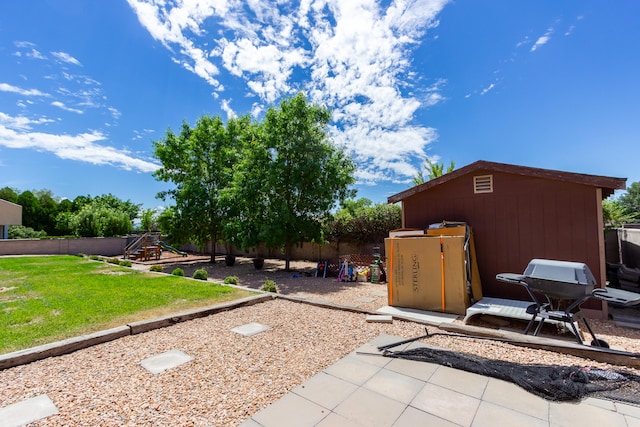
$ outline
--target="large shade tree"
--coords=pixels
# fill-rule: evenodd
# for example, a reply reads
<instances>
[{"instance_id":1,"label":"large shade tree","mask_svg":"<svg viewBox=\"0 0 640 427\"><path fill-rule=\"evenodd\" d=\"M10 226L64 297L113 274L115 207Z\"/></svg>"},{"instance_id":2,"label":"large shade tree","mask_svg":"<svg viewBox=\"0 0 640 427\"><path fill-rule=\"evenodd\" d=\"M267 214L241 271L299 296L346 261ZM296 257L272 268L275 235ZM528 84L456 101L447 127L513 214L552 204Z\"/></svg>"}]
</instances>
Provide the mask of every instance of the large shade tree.
<instances>
[{"instance_id":1,"label":"large shade tree","mask_svg":"<svg viewBox=\"0 0 640 427\"><path fill-rule=\"evenodd\" d=\"M215 262L215 246L233 207L232 200L226 196L233 180L233 171L238 161L239 147L242 142L245 130L251 124L248 116L229 119L226 125L219 116L201 116L193 128L185 122L179 134L168 130L164 138L154 142L154 153L163 165L153 174L158 180L175 183L175 188L158 194L163 200L173 199L175 206L172 211L173 215L171 235L176 242L190 241L202 248L211 242L211 262Z\"/></svg>"},{"instance_id":2,"label":"large shade tree","mask_svg":"<svg viewBox=\"0 0 640 427\"><path fill-rule=\"evenodd\" d=\"M346 152L336 147L328 136L327 127L330 120L330 111L324 107L309 103L303 93L283 100L278 107L272 107L267 111L258 149L270 155L258 157L268 163L254 169L263 172L262 187L267 199L265 221L262 226L262 235L267 246L283 248L286 262L285 267L289 271L292 245L299 242L323 240L321 220L341 201L353 195L350 185L354 183L355 164Z\"/></svg>"}]
</instances>

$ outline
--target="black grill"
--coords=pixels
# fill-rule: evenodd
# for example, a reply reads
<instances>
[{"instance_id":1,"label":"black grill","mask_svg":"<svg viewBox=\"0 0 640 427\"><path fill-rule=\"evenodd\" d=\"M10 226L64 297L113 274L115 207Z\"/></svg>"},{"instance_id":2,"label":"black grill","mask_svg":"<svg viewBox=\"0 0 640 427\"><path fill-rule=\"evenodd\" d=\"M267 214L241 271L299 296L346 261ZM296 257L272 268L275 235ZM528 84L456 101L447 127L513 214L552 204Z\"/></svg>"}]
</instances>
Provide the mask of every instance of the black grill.
<instances>
[{"instance_id":1,"label":"black grill","mask_svg":"<svg viewBox=\"0 0 640 427\"><path fill-rule=\"evenodd\" d=\"M575 324L577 320L581 318L593 338L591 345L608 347L607 343L597 339L586 319L582 315L580 307L585 300L592 297L621 305L634 305L640 303L640 294L633 293L611 288L596 288L597 282L587 265L583 263L542 259L532 259L523 274L506 273L498 274L495 279L503 282L521 285L526 289L534 303L526 309L532 316L524 332L526 335L538 319L538 324L533 335L538 335L546 319L561 321L570 325L576 337L577 342L582 344L583 342Z\"/></svg>"}]
</instances>

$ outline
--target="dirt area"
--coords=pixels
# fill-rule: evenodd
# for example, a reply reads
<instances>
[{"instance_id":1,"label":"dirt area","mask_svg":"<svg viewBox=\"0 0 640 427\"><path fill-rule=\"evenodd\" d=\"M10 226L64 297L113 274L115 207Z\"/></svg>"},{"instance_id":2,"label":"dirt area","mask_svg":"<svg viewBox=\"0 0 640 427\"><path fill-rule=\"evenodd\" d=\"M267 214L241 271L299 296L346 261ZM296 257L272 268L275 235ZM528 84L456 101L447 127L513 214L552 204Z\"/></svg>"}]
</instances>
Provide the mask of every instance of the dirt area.
<instances>
[{"instance_id":1,"label":"dirt area","mask_svg":"<svg viewBox=\"0 0 640 427\"><path fill-rule=\"evenodd\" d=\"M135 268L147 270L154 264L162 265L164 273L170 273L176 268L182 268L187 276L192 276L196 269L206 269L210 281L223 282L226 276L238 276L238 285L258 290L266 280L276 281L279 293L317 302L324 302L371 311L375 311L388 304L387 289L386 283L350 282L338 282L335 277L319 278L315 276L316 263L311 261L291 261L289 273L284 270L285 261L275 259L265 259L263 268L259 270L255 269L251 258L237 257L234 266L226 266L223 254L216 257L216 262L212 264L209 256L189 254L186 258L172 253L163 252L162 259L134 264ZM640 330L616 326L612 320L599 320L591 319L590 323L597 337L606 341L612 348L640 354ZM478 316L469 321L470 325L521 332L526 328L526 321L486 316ZM541 336L563 339L567 341L575 341L573 335L566 329L547 324L541 332ZM589 333L585 330L585 341L590 342ZM455 322L462 323L462 316Z\"/></svg>"},{"instance_id":2,"label":"dirt area","mask_svg":"<svg viewBox=\"0 0 640 427\"><path fill-rule=\"evenodd\" d=\"M387 288L385 283L353 282L338 282L335 277L315 277L316 263L309 261L291 261L289 272L285 271L285 261L275 259L265 259L263 268L258 270L253 265L252 259L243 257L237 257L234 266L226 266L224 256L216 256L216 262L212 264L209 256L203 256L191 255L184 257L163 253L163 258L158 261L150 261L142 263L134 263L135 268L147 270L154 264L162 265L164 273L170 273L176 268L183 268L186 277L191 277L197 269L203 269L207 271L209 280L222 283L227 276L238 276L238 285L258 290L266 280L274 280L280 294L289 295L311 300L355 307L360 309L374 311L383 306L387 305Z\"/></svg>"}]
</instances>

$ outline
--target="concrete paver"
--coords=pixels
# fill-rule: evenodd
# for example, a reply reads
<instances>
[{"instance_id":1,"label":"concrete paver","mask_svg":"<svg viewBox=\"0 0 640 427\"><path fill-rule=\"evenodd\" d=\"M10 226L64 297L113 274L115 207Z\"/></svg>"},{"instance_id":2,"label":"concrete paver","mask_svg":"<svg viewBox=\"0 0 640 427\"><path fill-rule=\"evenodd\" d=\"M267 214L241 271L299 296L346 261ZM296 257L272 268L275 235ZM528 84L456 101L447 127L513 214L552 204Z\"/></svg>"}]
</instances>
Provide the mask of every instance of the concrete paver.
<instances>
[{"instance_id":1,"label":"concrete paver","mask_svg":"<svg viewBox=\"0 0 640 427\"><path fill-rule=\"evenodd\" d=\"M0 409L0 427L15 427L22 426L58 413L58 409L50 398L45 394L30 398L17 403Z\"/></svg>"},{"instance_id":2,"label":"concrete paver","mask_svg":"<svg viewBox=\"0 0 640 427\"><path fill-rule=\"evenodd\" d=\"M392 359L386 367L387 370L406 375L427 382L438 368L438 365L427 363L417 363L414 361L402 359Z\"/></svg>"},{"instance_id":3,"label":"concrete paver","mask_svg":"<svg viewBox=\"0 0 640 427\"><path fill-rule=\"evenodd\" d=\"M488 402L482 401L476 413L472 423L472 427L495 427L497 419L500 425L508 426L531 427L542 427L549 426L548 421L544 420Z\"/></svg>"},{"instance_id":4,"label":"concrete paver","mask_svg":"<svg viewBox=\"0 0 640 427\"><path fill-rule=\"evenodd\" d=\"M481 400L456 391L451 390L434 384L428 383L418 394L411 403L412 406L423 411L452 422L461 426L470 427Z\"/></svg>"},{"instance_id":5,"label":"concrete paver","mask_svg":"<svg viewBox=\"0 0 640 427\"><path fill-rule=\"evenodd\" d=\"M510 409L544 420L548 420L549 416L549 402L543 398L533 395L522 388L512 383L492 378L490 378L485 391L482 397L483 401L489 402Z\"/></svg>"},{"instance_id":6,"label":"concrete paver","mask_svg":"<svg viewBox=\"0 0 640 427\"><path fill-rule=\"evenodd\" d=\"M150 357L141 361L140 364L151 373L156 374L160 373L168 369L170 369L193 360L193 358L187 354L179 350L171 350L166 352Z\"/></svg>"},{"instance_id":7,"label":"concrete paver","mask_svg":"<svg viewBox=\"0 0 640 427\"><path fill-rule=\"evenodd\" d=\"M336 363L325 370L325 372L336 377L356 385L362 385L381 369L381 368L366 362L359 358L349 355Z\"/></svg>"},{"instance_id":8,"label":"concrete paver","mask_svg":"<svg viewBox=\"0 0 640 427\"><path fill-rule=\"evenodd\" d=\"M254 322L248 324L242 325L231 329L233 332L249 337L271 329L269 326L263 325L259 323Z\"/></svg>"},{"instance_id":9,"label":"concrete paver","mask_svg":"<svg viewBox=\"0 0 640 427\"><path fill-rule=\"evenodd\" d=\"M398 419L393 425L393 427L414 427L418 426L441 427L458 427L458 425L446 420L412 407L408 406Z\"/></svg>"},{"instance_id":10,"label":"concrete paver","mask_svg":"<svg viewBox=\"0 0 640 427\"><path fill-rule=\"evenodd\" d=\"M315 402L328 409L333 409L347 397L358 389L358 386L326 373L322 372L307 381L307 382L293 390L294 393L311 401Z\"/></svg>"},{"instance_id":11,"label":"concrete paver","mask_svg":"<svg viewBox=\"0 0 640 427\"><path fill-rule=\"evenodd\" d=\"M316 427L363 427L363 425L352 421L342 416L335 413L331 413L318 424L317 423Z\"/></svg>"},{"instance_id":12,"label":"concrete paver","mask_svg":"<svg viewBox=\"0 0 640 427\"><path fill-rule=\"evenodd\" d=\"M363 388L359 388L335 408L334 412L352 421L368 427L391 427L400 416L405 409L406 405L398 401Z\"/></svg>"},{"instance_id":13,"label":"concrete paver","mask_svg":"<svg viewBox=\"0 0 640 427\"><path fill-rule=\"evenodd\" d=\"M551 402L550 406L549 421L551 425L560 427L587 426L627 427L624 415L619 413L588 404L570 403L561 403Z\"/></svg>"},{"instance_id":14,"label":"concrete paver","mask_svg":"<svg viewBox=\"0 0 640 427\"><path fill-rule=\"evenodd\" d=\"M375 392L406 404L410 403L421 389L425 386L425 382L405 375L383 369L378 372L364 384L364 387Z\"/></svg>"},{"instance_id":15,"label":"concrete paver","mask_svg":"<svg viewBox=\"0 0 640 427\"><path fill-rule=\"evenodd\" d=\"M478 398L482 397L487 385L489 378L476 374L440 365L428 382L472 397Z\"/></svg>"},{"instance_id":16,"label":"concrete paver","mask_svg":"<svg viewBox=\"0 0 640 427\"><path fill-rule=\"evenodd\" d=\"M316 425L330 413L329 410L294 393L290 393L252 417L260 426L269 427L311 427Z\"/></svg>"}]
</instances>

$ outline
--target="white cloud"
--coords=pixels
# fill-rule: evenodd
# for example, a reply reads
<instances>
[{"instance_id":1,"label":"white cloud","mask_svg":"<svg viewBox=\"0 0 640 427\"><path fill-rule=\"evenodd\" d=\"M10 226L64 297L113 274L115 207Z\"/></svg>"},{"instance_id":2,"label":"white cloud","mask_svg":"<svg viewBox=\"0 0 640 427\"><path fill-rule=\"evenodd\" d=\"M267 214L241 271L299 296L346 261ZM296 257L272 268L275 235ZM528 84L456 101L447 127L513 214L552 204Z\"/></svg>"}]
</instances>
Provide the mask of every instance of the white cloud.
<instances>
[{"instance_id":1,"label":"white cloud","mask_svg":"<svg viewBox=\"0 0 640 427\"><path fill-rule=\"evenodd\" d=\"M255 102L257 103L253 103L251 110L251 116L255 118L256 118L264 111L264 107L259 103Z\"/></svg>"},{"instance_id":2,"label":"white cloud","mask_svg":"<svg viewBox=\"0 0 640 427\"><path fill-rule=\"evenodd\" d=\"M83 114L84 112L83 110L77 109L70 107L67 106L63 103L59 101L55 101L51 103L51 105L61 109L69 112L73 112L79 114Z\"/></svg>"},{"instance_id":3,"label":"white cloud","mask_svg":"<svg viewBox=\"0 0 640 427\"><path fill-rule=\"evenodd\" d=\"M118 119L121 117L121 112L117 109L113 107L108 107L107 109L111 114L113 118L117 120Z\"/></svg>"},{"instance_id":4,"label":"white cloud","mask_svg":"<svg viewBox=\"0 0 640 427\"><path fill-rule=\"evenodd\" d=\"M60 61L78 66L82 66L82 64L75 58L67 53L63 52L51 52L52 55Z\"/></svg>"},{"instance_id":5,"label":"white cloud","mask_svg":"<svg viewBox=\"0 0 640 427\"><path fill-rule=\"evenodd\" d=\"M16 47L21 48L32 48L36 46L34 43L27 41L15 41L14 44Z\"/></svg>"},{"instance_id":6,"label":"white cloud","mask_svg":"<svg viewBox=\"0 0 640 427\"><path fill-rule=\"evenodd\" d=\"M134 136L131 140L139 140L147 137L156 131L149 129L144 129L140 131L138 130L133 130Z\"/></svg>"},{"instance_id":7,"label":"white cloud","mask_svg":"<svg viewBox=\"0 0 640 427\"><path fill-rule=\"evenodd\" d=\"M36 59L43 60L48 59L42 53L35 49L31 49L30 51L25 53L25 56Z\"/></svg>"},{"instance_id":8,"label":"white cloud","mask_svg":"<svg viewBox=\"0 0 640 427\"><path fill-rule=\"evenodd\" d=\"M496 87L495 83L491 83L489 86L481 90L480 95L484 95Z\"/></svg>"},{"instance_id":9,"label":"white cloud","mask_svg":"<svg viewBox=\"0 0 640 427\"><path fill-rule=\"evenodd\" d=\"M518 48L522 46L530 43L529 37L528 36L524 36L526 37L521 41L516 44L516 48Z\"/></svg>"},{"instance_id":10,"label":"white cloud","mask_svg":"<svg viewBox=\"0 0 640 427\"><path fill-rule=\"evenodd\" d=\"M253 0L246 2L235 0L184 0L180 2L169 2L158 0L128 0L142 25L169 50L174 61L209 82L217 93L225 89L219 80L223 77L243 81L250 95L261 100L252 104L251 113L256 116L281 97L302 90L315 102L328 106L333 112L334 125L332 132L336 141L349 148L368 178L398 180L414 174L416 170L412 164L425 157L426 146L436 138L434 129L413 125L414 117L419 109L436 105L444 100L441 90L446 81L442 80L414 96L412 84L420 77L412 70L411 53L428 30L438 25L437 16L449 0L393 0L386 2L375 0L307 0L292 3L268 0ZM230 104L223 100L221 108L229 114Z\"/></svg>"},{"instance_id":11,"label":"white cloud","mask_svg":"<svg viewBox=\"0 0 640 427\"><path fill-rule=\"evenodd\" d=\"M1 112L0 113L0 124L7 127L11 129L20 130L26 130L31 129L32 125L37 125L54 122L54 120L43 117L36 119L32 119L22 116L13 117Z\"/></svg>"},{"instance_id":12,"label":"white cloud","mask_svg":"<svg viewBox=\"0 0 640 427\"><path fill-rule=\"evenodd\" d=\"M551 36L553 33L553 29L549 28L546 33L542 36L539 37L531 48L529 52L533 52L535 51L544 45L550 40Z\"/></svg>"},{"instance_id":13,"label":"white cloud","mask_svg":"<svg viewBox=\"0 0 640 427\"><path fill-rule=\"evenodd\" d=\"M237 115L232 108L231 109L230 102L232 100L223 100L221 103L221 107L223 111L227 114L227 118L233 118L237 117Z\"/></svg>"},{"instance_id":14,"label":"white cloud","mask_svg":"<svg viewBox=\"0 0 640 427\"><path fill-rule=\"evenodd\" d=\"M62 159L80 161L98 165L110 165L119 167L126 170L134 170L147 173L157 170L159 166L157 164L133 157L125 150L119 150L113 147L100 145L99 142L106 140L106 135L96 131L74 135L60 135L38 132L27 132L9 128L0 122L0 146L15 149L30 149L50 152Z\"/></svg>"},{"instance_id":15,"label":"white cloud","mask_svg":"<svg viewBox=\"0 0 640 427\"><path fill-rule=\"evenodd\" d=\"M0 91L7 92L16 93L25 96L36 96L49 97L50 95L46 93L41 92L40 90L34 89L24 89L5 83L0 83Z\"/></svg>"}]
</instances>

